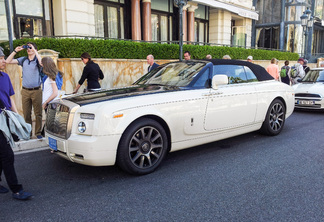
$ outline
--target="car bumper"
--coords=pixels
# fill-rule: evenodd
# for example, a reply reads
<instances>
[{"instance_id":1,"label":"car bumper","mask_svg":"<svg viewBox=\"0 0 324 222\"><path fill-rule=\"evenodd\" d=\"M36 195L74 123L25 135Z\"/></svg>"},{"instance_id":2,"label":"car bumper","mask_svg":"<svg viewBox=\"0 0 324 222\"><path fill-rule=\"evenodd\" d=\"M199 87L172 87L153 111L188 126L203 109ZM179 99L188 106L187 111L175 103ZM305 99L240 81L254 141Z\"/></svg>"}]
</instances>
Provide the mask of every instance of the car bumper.
<instances>
[{"instance_id":1,"label":"car bumper","mask_svg":"<svg viewBox=\"0 0 324 222\"><path fill-rule=\"evenodd\" d=\"M85 165L94 166L107 166L114 165L116 160L117 149L120 137L120 135L98 136L71 135L68 140L65 140L52 135L46 133L46 141L49 145L51 149L56 150L58 155L70 161ZM56 147L54 146L56 142Z\"/></svg>"}]
</instances>

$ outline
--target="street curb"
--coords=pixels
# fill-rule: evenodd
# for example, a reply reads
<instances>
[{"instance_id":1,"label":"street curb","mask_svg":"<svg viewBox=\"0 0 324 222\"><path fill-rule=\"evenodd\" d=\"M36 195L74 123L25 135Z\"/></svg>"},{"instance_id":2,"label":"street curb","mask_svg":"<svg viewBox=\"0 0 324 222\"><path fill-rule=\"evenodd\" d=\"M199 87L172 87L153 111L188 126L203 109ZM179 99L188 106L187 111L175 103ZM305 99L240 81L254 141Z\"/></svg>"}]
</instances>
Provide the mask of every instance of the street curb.
<instances>
[{"instance_id":1,"label":"street curb","mask_svg":"<svg viewBox=\"0 0 324 222\"><path fill-rule=\"evenodd\" d=\"M16 152L31 150L41 148L46 147L48 146L46 142L45 138L41 140L36 139L24 140L15 143L16 145L17 146L13 148L13 151Z\"/></svg>"}]
</instances>

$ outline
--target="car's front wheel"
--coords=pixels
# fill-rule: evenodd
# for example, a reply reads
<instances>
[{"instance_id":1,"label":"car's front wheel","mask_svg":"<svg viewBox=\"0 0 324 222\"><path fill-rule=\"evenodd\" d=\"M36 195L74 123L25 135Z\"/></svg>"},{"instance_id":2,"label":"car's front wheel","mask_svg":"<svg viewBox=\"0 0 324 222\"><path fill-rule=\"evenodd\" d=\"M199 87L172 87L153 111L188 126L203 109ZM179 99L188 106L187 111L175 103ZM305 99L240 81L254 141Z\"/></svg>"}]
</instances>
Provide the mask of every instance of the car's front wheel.
<instances>
[{"instance_id":1,"label":"car's front wheel","mask_svg":"<svg viewBox=\"0 0 324 222\"><path fill-rule=\"evenodd\" d=\"M281 100L277 99L275 99L270 105L266 115L265 119L261 128L261 132L264 134L272 136L278 135L282 130L284 126L285 120L286 109L285 106Z\"/></svg>"},{"instance_id":2,"label":"car's front wheel","mask_svg":"<svg viewBox=\"0 0 324 222\"><path fill-rule=\"evenodd\" d=\"M144 118L135 122L128 127L121 138L118 149L117 154L117 164L125 171L131 174L140 175L147 174L153 172L160 164L164 158L167 152L168 140L167 136L163 127L159 123L154 120L146 118Z\"/></svg>"}]
</instances>

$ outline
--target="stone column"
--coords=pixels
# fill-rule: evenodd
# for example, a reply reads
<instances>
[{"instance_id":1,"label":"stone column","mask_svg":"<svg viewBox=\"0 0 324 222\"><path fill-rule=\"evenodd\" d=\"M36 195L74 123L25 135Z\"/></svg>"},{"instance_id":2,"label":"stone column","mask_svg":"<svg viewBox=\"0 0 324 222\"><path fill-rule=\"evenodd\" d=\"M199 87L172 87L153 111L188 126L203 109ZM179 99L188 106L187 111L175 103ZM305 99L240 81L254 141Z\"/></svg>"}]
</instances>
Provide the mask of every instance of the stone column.
<instances>
[{"instance_id":1,"label":"stone column","mask_svg":"<svg viewBox=\"0 0 324 222\"><path fill-rule=\"evenodd\" d=\"M188 4L184 6L183 9L183 41L188 41L187 34L187 29L188 31L187 26L187 9L190 5L189 6Z\"/></svg>"},{"instance_id":2,"label":"stone column","mask_svg":"<svg viewBox=\"0 0 324 222\"><path fill-rule=\"evenodd\" d=\"M187 14L188 26L188 41L192 42L195 41L195 10L199 7L192 5L191 4L189 8L188 6L187 12L188 10Z\"/></svg>"},{"instance_id":3,"label":"stone column","mask_svg":"<svg viewBox=\"0 0 324 222\"><path fill-rule=\"evenodd\" d=\"M131 14L132 36L132 40L141 40L141 24L140 7L140 0L131 0Z\"/></svg>"},{"instance_id":4,"label":"stone column","mask_svg":"<svg viewBox=\"0 0 324 222\"><path fill-rule=\"evenodd\" d=\"M152 40L152 36L151 19L151 0L142 0L142 4L143 20L143 40L147 41L151 41Z\"/></svg>"}]
</instances>

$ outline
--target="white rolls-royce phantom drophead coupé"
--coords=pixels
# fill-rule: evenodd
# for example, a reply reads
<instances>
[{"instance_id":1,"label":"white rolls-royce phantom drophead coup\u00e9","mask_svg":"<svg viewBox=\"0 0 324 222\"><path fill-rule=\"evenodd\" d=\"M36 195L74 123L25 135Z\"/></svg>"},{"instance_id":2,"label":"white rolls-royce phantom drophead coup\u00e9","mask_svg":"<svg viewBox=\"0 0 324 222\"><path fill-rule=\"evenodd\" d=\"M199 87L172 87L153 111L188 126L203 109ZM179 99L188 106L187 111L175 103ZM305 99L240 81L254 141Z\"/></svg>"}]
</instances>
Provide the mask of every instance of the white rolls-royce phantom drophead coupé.
<instances>
[{"instance_id":1,"label":"white rolls-royce phantom drophead coup\u00e9","mask_svg":"<svg viewBox=\"0 0 324 222\"><path fill-rule=\"evenodd\" d=\"M294 109L294 91L292 87L274 80L263 67L245 61L216 59L214 60L193 60L169 63L162 65L146 74L129 87L108 89L96 92L74 95L53 102L48 106L46 124L46 139L51 149L55 150L57 154L71 161L85 165L96 166L118 165L128 173L139 175L151 173L160 165L167 153L231 137L258 130L263 133L272 136L279 134L284 127L285 119L291 115Z\"/></svg>"}]
</instances>

